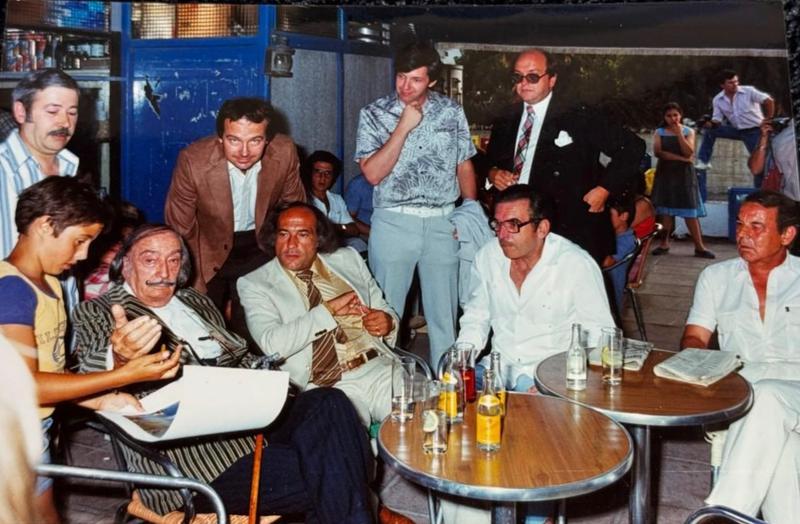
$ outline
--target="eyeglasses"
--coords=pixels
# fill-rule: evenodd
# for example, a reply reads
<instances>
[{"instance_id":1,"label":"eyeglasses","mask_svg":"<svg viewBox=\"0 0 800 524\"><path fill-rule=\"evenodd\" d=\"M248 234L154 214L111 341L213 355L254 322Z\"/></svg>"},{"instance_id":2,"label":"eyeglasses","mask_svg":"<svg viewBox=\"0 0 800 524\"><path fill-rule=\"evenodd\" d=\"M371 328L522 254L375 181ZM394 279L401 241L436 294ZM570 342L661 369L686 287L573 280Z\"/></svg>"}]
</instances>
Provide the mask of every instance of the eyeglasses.
<instances>
[{"instance_id":1,"label":"eyeglasses","mask_svg":"<svg viewBox=\"0 0 800 524\"><path fill-rule=\"evenodd\" d=\"M529 73L522 75L518 73L512 73L510 77L513 85L520 84L524 78L529 84L537 84L542 77L550 75L550 71L546 71L545 73L541 75L534 73Z\"/></svg>"},{"instance_id":2,"label":"eyeglasses","mask_svg":"<svg viewBox=\"0 0 800 524\"><path fill-rule=\"evenodd\" d=\"M315 168L312 170L313 174L317 174L327 176L331 176L331 178L334 174L334 170L330 170L320 169Z\"/></svg>"},{"instance_id":3,"label":"eyeglasses","mask_svg":"<svg viewBox=\"0 0 800 524\"><path fill-rule=\"evenodd\" d=\"M535 224L538 222L533 219L523 222L522 222L517 219L512 219L504 221L499 221L493 218L489 223L490 228L498 234L504 227L509 233L515 234L519 232L521 228L529 224Z\"/></svg>"}]
</instances>

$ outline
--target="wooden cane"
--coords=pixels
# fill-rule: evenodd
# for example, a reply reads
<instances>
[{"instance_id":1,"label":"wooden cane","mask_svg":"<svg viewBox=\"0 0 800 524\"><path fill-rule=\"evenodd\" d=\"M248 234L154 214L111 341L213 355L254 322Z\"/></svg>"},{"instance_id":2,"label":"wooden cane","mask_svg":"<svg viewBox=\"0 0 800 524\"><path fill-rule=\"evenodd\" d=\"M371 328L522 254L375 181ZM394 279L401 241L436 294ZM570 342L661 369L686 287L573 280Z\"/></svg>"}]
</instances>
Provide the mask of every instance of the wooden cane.
<instances>
[{"instance_id":1,"label":"wooden cane","mask_svg":"<svg viewBox=\"0 0 800 524\"><path fill-rule=\"evenodd\" d=\"M258 505L260 478L260 469L261 465L264 439L263 433L259 433L256 437L251 484L250 500L249 505L248 524L256 524L258 516Z\"/></svg>"}]
</instances>

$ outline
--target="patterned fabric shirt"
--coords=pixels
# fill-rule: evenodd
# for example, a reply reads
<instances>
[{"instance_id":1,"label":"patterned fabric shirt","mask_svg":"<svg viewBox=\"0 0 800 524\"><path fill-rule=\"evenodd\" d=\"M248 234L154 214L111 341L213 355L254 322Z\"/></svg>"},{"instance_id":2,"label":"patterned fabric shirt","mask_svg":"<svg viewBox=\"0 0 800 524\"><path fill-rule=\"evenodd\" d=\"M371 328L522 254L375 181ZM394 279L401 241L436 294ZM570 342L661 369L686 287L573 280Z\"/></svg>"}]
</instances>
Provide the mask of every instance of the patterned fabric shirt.
<instances>
[{"instance_id":1,"label":"patterned fabric shirt","mask_svg":"<svg viewBox=\"0 0 800 524\"><path fill-rule=\"evenodd\" d=\"M347 340L343 342L336 341L336 350L338 359L340 363L346 362L356 357L360 354L374 347L371 337L364 328L362 319L360 315L333 316L339 327L343 330ZM310 268L313 274L312 281L319 290L323 301L328 301L346 293L353 291L352 287L345 281L327 269L325 265L318 256ZM295 271L286 270L287 274L295 285L307 306L309 306L307 293L308 285L298 277Z\"/></svg>"},{"instance_id":2,"label":"patterned fabric shirt","mask_svg":"<svg viewBox=\"0 0 800 524\"><path fill-rule=\"evenodd\" d=\"M407 137L400 155L392 171L374 189L373 203L375 208L384 208L404 205L438 207L452 204L458 197L460 192L456 171L457 165L474 156L476 151L470 137L470 132L463 108L449 98L438 93L429 91L423 109L423 118ZM355 161L368 157L380 149L387 141L398 124L404 105L394 93L381 98L361 109L357 131Z\"/></svg>"},{"instance_id":3,"label":"patterned fabric shirt","mask_svg":"<svg viewBox=\"0 0 800 524\"><path fill-rule=\"evenodd\" d=\"M38 163L22 140L18 130L14 130L4 142L0 143L0 258L7 258L17 241L18 233L15 224L15 214L18 196L23 190L37 182L46 178ZM57 154L59 170L59 176L75 176L79 163L78 157L67 149L63 149ZM62 281L67 301L67 310L71 311L78 301L78 290L76 281L72 276Z\"/></svg>"},{"instance_id":4,"label":"patterned fabric shirt","mask_svg":"<svg viewBox=\"0 0 800 524\"><path fill-rule=\"evenodd\" d=\"M36 160L22 140L18 130L14 130L0 146L0 258L6 258L16 243L18 236L14 219L18 196L23 190L37 182L43 180L45 176ZM75 176L79 162L78 156L63 148L58 154L59 176Z\"/></svg>"}]
</instances>

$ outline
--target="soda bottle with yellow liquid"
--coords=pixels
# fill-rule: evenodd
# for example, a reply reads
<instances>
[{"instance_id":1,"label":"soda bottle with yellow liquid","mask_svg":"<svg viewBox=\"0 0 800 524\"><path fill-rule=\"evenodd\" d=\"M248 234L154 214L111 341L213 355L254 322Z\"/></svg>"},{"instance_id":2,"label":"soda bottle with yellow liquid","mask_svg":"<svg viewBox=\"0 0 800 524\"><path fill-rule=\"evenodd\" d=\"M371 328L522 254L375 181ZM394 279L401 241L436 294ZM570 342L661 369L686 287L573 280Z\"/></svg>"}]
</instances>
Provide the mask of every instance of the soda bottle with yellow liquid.
<instances>
[{"instance_id":1,"label":"soda bottle with yellow liquid","mask_svg":"<svg viewBox=\"0 0 800 524\"><path fill-rule=\"evenodd\" d=\"M439 398L439 409L445 412L449 423L458 423L463 421L464 401L464 386L462 377L459 369L460 359L459 351L455 348L451 348L448 353L447 361L440 378L441 384L441 392Z\"/></svg>"},{"instance_id":2,"label":"soda bottle with yellow liquid","mask_svg":"<svg viewBox=\"0 0 800 524\"><path fill-rule=\"evenodd\" d=\"M493 373L494 390L496 395L500 401L501 409L501 416L505 416L506 412L507 400L505 381L501 371L501 357L500 353L496 351L492 351L490 354L490 368Z\"/></svg>"},{"instance_id":3,"label":"soda bottle with yellow liquid","mask_svg":"<svg viewBox=\"0 0 800 524\"><path fill-rule=\"evenodd\" d=\"M494 385L494 372L490 369L486 369L484 376L484 388L478 400L476 423L476 439L477 447L483 451L492 452L499 450L501 442L501 403L495 392Z\"/></svg>"}]
</instances>

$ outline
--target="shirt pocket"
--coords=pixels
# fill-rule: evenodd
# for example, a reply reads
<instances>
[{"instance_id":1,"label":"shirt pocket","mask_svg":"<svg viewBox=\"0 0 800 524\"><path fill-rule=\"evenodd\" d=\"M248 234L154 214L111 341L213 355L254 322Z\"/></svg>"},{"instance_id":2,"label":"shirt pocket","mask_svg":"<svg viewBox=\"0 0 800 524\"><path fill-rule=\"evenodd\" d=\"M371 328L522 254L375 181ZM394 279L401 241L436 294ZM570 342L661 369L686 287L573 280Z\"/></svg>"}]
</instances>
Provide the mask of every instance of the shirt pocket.
<instances>
[{"instance_id":1,"label":"shirt pocket","mask_svg":"<svg viewBox=\"0 0 800 524\"><path fill-rule=\"evenodd\" d=\"M788 304L783 307L781 314L785 315L785 330L783 342L786 344L785 348L789 350L800 347L800 303L793 304Z\"/></svg>"},{"instance_id":2,"label":"shirt pocket","mask_svg":"<svg viewBox=\"0 0 800 524\"><path fill-rule=\"evenodd\" d=\"M741 313L737 312L719 313L717 328L720 348L735 348L741 350L735 342L737 331L745 325Z\"/></svg>"}]
</instances>

